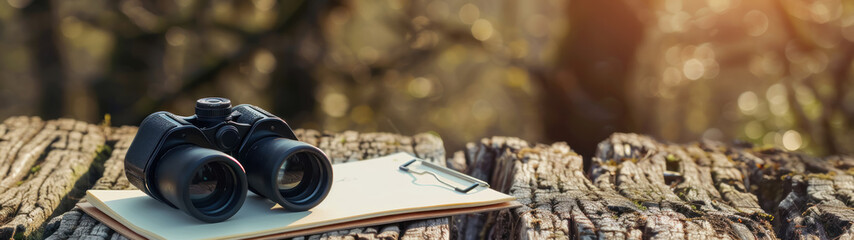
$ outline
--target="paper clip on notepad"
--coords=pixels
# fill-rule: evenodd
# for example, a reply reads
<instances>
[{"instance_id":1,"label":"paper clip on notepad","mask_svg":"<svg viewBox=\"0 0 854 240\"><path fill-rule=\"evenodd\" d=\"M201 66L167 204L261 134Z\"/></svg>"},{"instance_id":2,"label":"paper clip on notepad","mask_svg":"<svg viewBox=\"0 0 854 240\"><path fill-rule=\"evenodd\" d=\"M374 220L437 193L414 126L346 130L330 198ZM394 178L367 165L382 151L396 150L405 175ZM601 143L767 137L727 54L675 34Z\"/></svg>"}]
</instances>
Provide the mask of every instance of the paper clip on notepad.
<instances>
[{"instance_id":1,"label":"paper clip on notepad","mask_svg":"<svg viewBox=\"0 0 854 240\"><path fill-rule=\"evenodd\" d=\"M428 174L433 176L437 180L441 183L449 187L452 187L456 191L463 193L467 193L479 186L489 187L489 184L481 180L441 166L425 161L418 159L413 159L398 167L400 170L420 175L424 174ZM473 183L467 187L463 188L458 187L445 181L436 173L437 172L441 172L458 178ZM409 168L409 166L416 162L420 162L421 165L433 170L434 172L428 171L417 171Z\"/></svg>"}]
</instances>

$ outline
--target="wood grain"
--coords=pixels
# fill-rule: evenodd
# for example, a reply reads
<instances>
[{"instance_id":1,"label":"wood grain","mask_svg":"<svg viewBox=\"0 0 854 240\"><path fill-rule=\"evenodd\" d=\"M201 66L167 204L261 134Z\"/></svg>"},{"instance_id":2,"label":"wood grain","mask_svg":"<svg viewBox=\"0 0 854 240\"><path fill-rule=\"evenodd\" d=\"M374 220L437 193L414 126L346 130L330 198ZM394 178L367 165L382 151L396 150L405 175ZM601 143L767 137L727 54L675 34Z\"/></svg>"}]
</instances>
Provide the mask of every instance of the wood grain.
<instances>
[{"instance_id":1,"label":"wood grain","mask_svg":"<svg viewBox=\"0 0 854 240\"><path fill-rule=\"evenodd\" d=\"M76 200L71 198L78 181L86 182L89 176L98 151L106 143L102 129L97 126L69 119L63 119L47 121L31 117L16 117L5 120L0 128L4 131L0 149L4 157L0 169L3 175L0 185L0 231L0 238L4 239L13 237L38 236L33 234L55 213L67 211Z\"/></svg>"},{"instance_id":2,"label":"wood grain","mask_svg":"<svg viewBox=\"0 0 854 240\"><path fill-rule=\"evenodd\" d=\"M707 141L682 144L662 142L643 135L616 133L599 143L596 155L589 157L589 165L565 143L539 144L512 137L490 137L467 145L447 160L442 140L437 136L425 133L409 136L387 133L360 133L353 131L334 133L297 129L296 133L300 139L323 149L335 164L377 157L397 152L408 152L432 162L450 167L489 182L493 188L516 197L524 206L515 209L344 230L295 238L303 239L696 239L854 239L854 156L817 157L775 149ZM70 119L44 120L37 117L12 117L0 123L0 238L65 239L125 239L121 235L73 207L88 189L133 189L124 175L124 156L137 130L134 126L110 127L90 124Z\"/></svg>"},{"instance_id":3,"label":"wood grain","mask_svg":"<svg viewBox=\"0 0 854 240\"><path fill-rule=\"evenodd\" d=\"M314 130L296 129L295 133L299 139L319 147L326 152L334 163L340 163L378 157L397 152L407 152L439 164L444 164L444 149L441 139L432 134L419 134L411 137L388 133L361 133L350 131L339 133L325 133ZM379 226L344 230L309 236L305 236L297 239L429 239L450 239L449 218L439 218ZM123 239L125 238L77 209L74 209L53 219L45 227L49 239ZM114 143L110 158L105 161L103 174L91 188L98 189L133 189L124 175L124 156L136 131L136 127L110 128L110 141Z\"/></svg>"},{"instance_id":4,"label":"wood grain","mask_svg":"<svg viewBox=\"0 0 854 240\"><path fill-rule=\"evenodd\" d=\"M618 133L601 142L587 169L583 166L582 157L575 154L564 142L549 145L531 144L512 137L493 137L467 145L466 150L455 153L449 162L471 175L490 181L493 188L515 196L524 206L520 208L485 214L456 216L452 220L453 227L463 239L487 238L498 239L776 239L848 239L853 237L851 225L854 214L854 175L854 158L842 156L819 158L773 149L760 149L742 145L730 145L708 141L685 144L664 143L642 135Z\"/></svg>"},{"instance_id":5,"label":"wood grain","mask_svg":"<svg viewBox=\"0 0 854 240\"><path fill-rule=\"evenodd\" d=\"M854 180L852 175L854 168L854 158L847 156L834 156L823 159L796 153L782 151L775 149L764 149L755 152L756 157L763 161L755 161L753 168L749 170L749 176L754 185L753 189L759 200L766 208L771 209L775 217L774 224L781 238L790 239L854 239L854 231L851 226L854 221Z\"/></svg>"}]
</instances>

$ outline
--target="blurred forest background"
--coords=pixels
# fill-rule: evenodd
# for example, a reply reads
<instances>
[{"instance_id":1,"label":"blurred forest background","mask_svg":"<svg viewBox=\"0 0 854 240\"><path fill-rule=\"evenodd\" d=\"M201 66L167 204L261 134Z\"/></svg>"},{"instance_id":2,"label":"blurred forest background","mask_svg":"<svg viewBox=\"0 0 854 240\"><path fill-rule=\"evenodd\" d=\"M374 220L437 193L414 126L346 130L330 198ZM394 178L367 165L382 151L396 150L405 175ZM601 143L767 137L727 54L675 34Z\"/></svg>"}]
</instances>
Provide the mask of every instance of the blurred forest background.
<instances>
[{"instance_id":1,"label":"blurred forest background","mask_svg":"<svg viewBox=\"0 0 854 240\"><path fill-rule=\"evenodd\" d=\"M464 143L493 135L512 135L536 142L566 141L580 153L591 156L597 143L616 130L643 133L674 142L706 139L742 141L817 154L854 153L854 68L854 1L830 0L530 0L387 0L367 1L345 0L284 1L264 0L166 0L152 1L130 0L1 0L0 9L0 118L16 115L38 115L45 118L70 117L97 123L110 113L112 124L138 124L146 115L162 109L190 116L196 97L224 96L236 103L252 103L284 118L294 127L327 130L385 131L406 134L433 131L444 139L449 152L460 149Z\"/></svg>"}]
</instances>

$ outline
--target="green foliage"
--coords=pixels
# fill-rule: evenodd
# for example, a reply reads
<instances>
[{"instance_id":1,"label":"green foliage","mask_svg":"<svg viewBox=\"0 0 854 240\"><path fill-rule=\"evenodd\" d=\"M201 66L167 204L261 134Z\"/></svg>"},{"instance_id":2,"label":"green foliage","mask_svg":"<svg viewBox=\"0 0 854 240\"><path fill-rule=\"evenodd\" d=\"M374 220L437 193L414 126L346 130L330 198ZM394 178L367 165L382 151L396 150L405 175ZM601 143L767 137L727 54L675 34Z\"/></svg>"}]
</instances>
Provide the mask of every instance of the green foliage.
<instances>
[{"instance_id":1,"label":"green foliage","mask_svg":"<svg viewBox=\"0 0 854 240\"><path fill-rule=\"evenodd\" d=\"M95 156L95 162L102 162L109 158L113 150L111 146L107 145L99 145L96 150L94 154Z\"/></svg>"},{"instance_id":2,"label":"green foliage","mask_svg":"<svg viewBox=\"0 0 854 240\"><path fill-rule=\"evenodd\" d=\"M101 125L103 128L107 128L111 127L111 118L112 118L110 114L108 113L106 114L104 114L103 119L101 123Z\"/></svg>"},{"instance_id":3,"label":"green foliage","mask_svg":"<svg viewBox=\"0 0 854 240\"><path fill-rule=\"evenodd\" d=\"M676 162L681 161L681 159L677 157L673 154L669 154L665 157L666 161L671 162Z\"/></svg>"},{"instance_id":4,"label":"green foliage","mask_svg":"<svg viewBox=\"0 0 854 240\"><path fill-rule=\"evenodd\" d=\"M644 211L648 209L646 208L648 207L644 206L642 202L638 200L634 200L633 202L638 209L642 211Z\"/></svg>"}]
</instances>

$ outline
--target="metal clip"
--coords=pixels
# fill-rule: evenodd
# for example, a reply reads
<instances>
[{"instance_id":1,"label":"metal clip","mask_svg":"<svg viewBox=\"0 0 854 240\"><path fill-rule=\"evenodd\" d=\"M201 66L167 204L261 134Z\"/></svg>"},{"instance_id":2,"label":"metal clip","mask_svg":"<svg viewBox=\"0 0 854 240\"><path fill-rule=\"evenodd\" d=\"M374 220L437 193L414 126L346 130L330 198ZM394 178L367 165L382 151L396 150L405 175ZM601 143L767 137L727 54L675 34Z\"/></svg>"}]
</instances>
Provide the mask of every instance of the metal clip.
<instances>
[{"instance_id":1,"label":"metal clip","mask_svg":"<svg viewBox=\"0 0 854 240\"><path fill-rule=\"evenodd\" d=\"M463 193L467 193L479 186L490 187L488 183L473 177L464 174L438 165L425 161L418 159L413 159L398 167L403 171L421 175L426 174L432 175L438 181L446 186L454 188L454 190ZM463 188L458 187L453 184L444 181L438 174L434 173L439 172L453 176L472 183L472 184L467 187ZM417 171L409 168L410 165L416 162L420 162L421 165L429 168L434 170L435 172L428 171Z\"/></svg>"}]
</instances>

